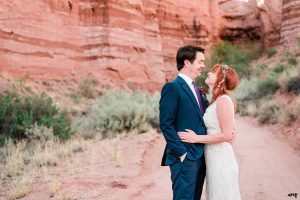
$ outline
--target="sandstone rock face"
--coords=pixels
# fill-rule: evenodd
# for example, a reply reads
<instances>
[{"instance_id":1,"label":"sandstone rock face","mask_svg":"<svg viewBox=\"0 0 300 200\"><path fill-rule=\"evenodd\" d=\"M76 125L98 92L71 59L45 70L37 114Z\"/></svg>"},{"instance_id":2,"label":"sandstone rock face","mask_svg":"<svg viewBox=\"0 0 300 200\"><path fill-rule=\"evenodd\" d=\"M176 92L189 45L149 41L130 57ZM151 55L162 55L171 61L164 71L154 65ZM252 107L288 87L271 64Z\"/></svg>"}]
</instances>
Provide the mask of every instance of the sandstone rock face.
<instances>
[{"instance_id":1,"label":"sandstone rock face","mask_svg":"<svg viewBox=\"0 0 300 200\"><path fill-rule=\"evenodd\" d=\"M282 0L259 0L258 3L258 7L260 14L260 19L262 23L262 27L263 39L264 45L267 47L278 45L280 44L280 34L282 18Z\"/></svg>"},{"instance_id":2,"label":"sandstone rock face","mask_svg":"<svg viewBox=\"0 0 300 200\"><path fill-rule=\"evenodd\" d=\"M76 14L76 8L71 7L62 0L58 1L47 0L34 2L26 0L22 1L15 0L13 1L1 1L0 6L0 47L1 71L5 71L15 75L19 75L28 72L31 76L46 79L59 77L70 76L75 73L76 68L81 66L77 59L81 57L80 43L81 37L78 27L79 23L78 11Z\"/></svg>"},{"instance_id":3,"label":"sandstone rock face","mask_svg":"<svg viewBox=\"0 0 300 200\"><path fill-rule=\"evenodd\" d=\"M248 1L248 2L232 0L223 0L219 2L219 6L221 10L223 19L224 21L220 36L222 39L232 41L243 41L241 42L250 41L259 41L262 39L263 35L261 28L262 26L260 19L260 14L255 0Z\"/></svg>"},{"instance_id":4,"label":"sandstone rock face","mask_svg":"<svg viewBox=\"0 0 300 200\"><path fill-rule=\"evenodd\" d=\"M298 0L283 0L282 9L282 14L281 43L284 47L288 48L292 48L297 46L297 39L299 42L300 38L300 1Z\"/></svg>"},{"instance_id":5,"label":"sandstone rock face","mask_svg":"<svg viewBox=\"0 0 300 200\"><path fill-rule=\"evenodd\" d=\"M258 0L241 1L231 0L219 0L219 7L221 11L224 22L222 23L220 35L221 38L227 40L239 43L240 42L257 42L262 44L265 46L271 46L278 45L280 40L281 18L281 6L282 0L264 0L266 1Z\"/></svg>"},{"instance_id":6,"label":"sandstone rock face","mask_svg":"<svg viewBox=\"0 0 300 200\"><path fill-rule=\"evenodd\" d=\"M59 79L64 78L83 79L91 74L104 84L123 85L151 90L158 90L162 84L174 77L176 73L175 55L179 46L190 43L208 48L212 39L217 37L216 28L210 22L217 17L217 1L205 1L199 6L201 0L191 0L183 4L169 0L160 1L136 0L119 1L115 0L98 1L94 0L46 0L36 1L33 5L32 0L11 0L0 3L1 14L0 19L0 32L1 70L17 76L28 73L31 78L46 79ZM210 13L214 14L213 18Z\"/></svg>"},{"instance_id":7,"label":"sandstone rock face","mask_svg":"<svg viewBox=\"0 0 300 200\"><path fill-rule=\"evenodd\" d=\"M112 0L42 0L38 1L26 0L2 0L0 4L0 71L19 76L27 74L33 79L46 79L50 80L63 79L73 79L79 81L84 79L91 75L98 79L102 85L113 85L146 89L151 91L160 89L165 82L174 78L177 72L176 68L175 57L177 50L181 45L190 44L198 45L208 50L213 44L221 39L236 41L249 41L262 42L266 45L273 45L278 42L281 34L283 43L289 45L290 38L299 33L299 15L299 1L295 0L284 1L284 14L281 32L281 0L266 0L264 5L258 6L256 0L243 1L237 0L192 0L186 1L162 0L158 1L140 0L126 0L122 1Z\"/></svg>"}]
</instances>

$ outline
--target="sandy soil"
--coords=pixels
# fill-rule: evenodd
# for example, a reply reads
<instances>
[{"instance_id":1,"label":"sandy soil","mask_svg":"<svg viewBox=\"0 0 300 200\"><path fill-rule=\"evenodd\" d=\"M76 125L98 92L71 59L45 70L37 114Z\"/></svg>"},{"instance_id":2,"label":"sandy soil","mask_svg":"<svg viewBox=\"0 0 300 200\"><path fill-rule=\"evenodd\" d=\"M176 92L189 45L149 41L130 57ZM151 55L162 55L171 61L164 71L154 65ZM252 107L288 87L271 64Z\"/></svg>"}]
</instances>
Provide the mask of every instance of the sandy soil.
<instances>
[{"instance_id":1,"label":"sandy soil","mask_svg":"<svg viewBox=\"0 0 300 200\"><path fill-rule=\"evenodd\" d=\"M134 199L139 200L163 200L172 199L171 185L169 168L160 166L161 157L165 143L162 135L152 132L134 136L124 137L114 140L92 140L86 152L78 153L73 157L71 161L67 161L56 167L49 168L38 173L35 179L30 192L24 199L32 200L51 199L75 199L130 200ZM239 165L240 169L240 188L243 200L261 200L276 199L280 200L289 199L295 199L295 197L289 197L288 194L297 192L300 199L300 158L299 151L292 149L279 135L278 130L266 127L260 127L248 119L238 117L236 121L238 134L234 147ZM5 192L0 193L0 199L8 199L11 192L10 190L4 190Z\"/></svg>"}]
</instances>

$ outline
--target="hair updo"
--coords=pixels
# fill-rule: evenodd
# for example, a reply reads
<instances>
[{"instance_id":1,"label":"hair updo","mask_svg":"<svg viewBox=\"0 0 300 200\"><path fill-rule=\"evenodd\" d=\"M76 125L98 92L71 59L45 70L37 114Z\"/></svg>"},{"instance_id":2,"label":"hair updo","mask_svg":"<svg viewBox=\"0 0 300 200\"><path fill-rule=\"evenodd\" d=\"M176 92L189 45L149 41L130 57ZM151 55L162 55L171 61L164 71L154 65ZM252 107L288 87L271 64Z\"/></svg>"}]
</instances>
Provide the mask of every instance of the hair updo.
<instances>
[{"instance_id":1,"label":"hair updo","mask_svg":"<svg viewBox=\"0 0 300 200\"><path fill-rule=\"evenodd\" d=\"M224 94L228 95L230 90L231 91L233 90L237 87L238 83L238 77L237 73L234 69L227 65L226 65L217 64L213 66L212 71L212 72L216 74L216 82L213 88L212 95L213 95L212 98L211 104L212 103L220 96L224 95ZM235 107L236 109L236 104Z\"/></svg>"}]
</instances>

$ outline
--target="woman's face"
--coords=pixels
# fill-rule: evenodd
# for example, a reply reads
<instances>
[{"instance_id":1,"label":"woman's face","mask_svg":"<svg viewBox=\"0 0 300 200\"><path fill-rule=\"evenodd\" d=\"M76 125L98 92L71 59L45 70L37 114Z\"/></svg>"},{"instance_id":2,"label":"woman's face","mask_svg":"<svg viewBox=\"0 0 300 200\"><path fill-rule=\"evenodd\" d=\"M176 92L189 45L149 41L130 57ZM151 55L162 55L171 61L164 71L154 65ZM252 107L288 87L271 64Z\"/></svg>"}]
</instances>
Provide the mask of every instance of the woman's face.
<instances>
[{"instance_id":1,"label":"woman's face","mask_svg":"<svg viewBox=\"0 0 300 200\"><path fill-rule=\"evenodd\" d=\"M212 72L209 72L207 75L207 77L205 81L206 84L212 87L215 85L217 78L216 73Z\"/></svg>"}]
</instances>

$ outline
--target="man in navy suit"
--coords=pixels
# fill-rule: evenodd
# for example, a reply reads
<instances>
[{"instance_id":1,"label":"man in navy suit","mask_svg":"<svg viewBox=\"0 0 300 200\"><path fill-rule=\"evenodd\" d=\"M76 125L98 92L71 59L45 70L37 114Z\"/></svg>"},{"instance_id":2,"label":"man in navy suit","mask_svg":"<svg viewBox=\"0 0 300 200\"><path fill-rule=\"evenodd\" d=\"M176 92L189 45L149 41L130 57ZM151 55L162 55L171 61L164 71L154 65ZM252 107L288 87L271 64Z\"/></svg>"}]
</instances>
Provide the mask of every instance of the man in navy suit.
<instances>
[{"instance_id":1,"label":"man in navy suit","mask_svg":"<svg viewBox=\"0 0 300 200\"><path fill-rule=\"evenodd\" d=\"M206 131L205 125L203 119L203 115L208 105L205 95L196 85L193 80L200 75L204 67L204 48L189 45L180 48L177 53L176 60L179 73L176 79L164 85L161 92L160 107L160 128L167 143L162 160L162 166L169 166L171 171L171 175L173 195L173 200L197 200L201 199L202 190L206 172L204 156L204 144L183 143L180 139L177 132L187 129L193 130L195 133L205 135Z\"/></svg>"}]
</instances>

